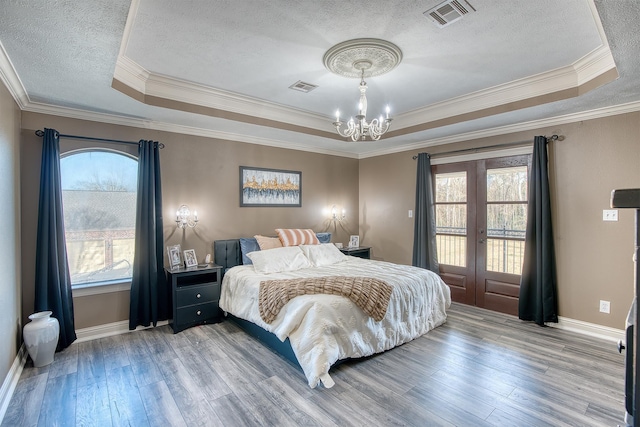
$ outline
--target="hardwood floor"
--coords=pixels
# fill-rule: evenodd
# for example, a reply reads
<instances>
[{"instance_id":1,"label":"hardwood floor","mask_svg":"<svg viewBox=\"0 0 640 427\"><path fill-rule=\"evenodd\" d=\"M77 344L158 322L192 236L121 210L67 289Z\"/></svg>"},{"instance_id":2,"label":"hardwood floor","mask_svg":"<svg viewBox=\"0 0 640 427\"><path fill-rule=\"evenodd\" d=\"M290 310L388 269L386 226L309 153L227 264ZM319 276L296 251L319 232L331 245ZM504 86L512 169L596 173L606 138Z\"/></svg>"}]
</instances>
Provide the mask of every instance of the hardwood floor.
<instances>
[{"instance_id":1,"label":"hardwood floor","mask_svg":"<svg viewBox=\"0 0 640 427\"><path fill-rule=\"evenodd\" d=\"M57 354L53 363L43 368L25 367L1 426L312 426L380 426L395 425L428 426L612 426L624 423L624 357L618 353L613 343L593 339L552 328L542 328L510 316L454 303L446 324L411 342L385 353L362 360L343 363L331 371L336 384L332 389L310 389L300 370L247 335L231 322L192 328L174 335L167 326L76 344Z\"/></svg>"}]
</instances>

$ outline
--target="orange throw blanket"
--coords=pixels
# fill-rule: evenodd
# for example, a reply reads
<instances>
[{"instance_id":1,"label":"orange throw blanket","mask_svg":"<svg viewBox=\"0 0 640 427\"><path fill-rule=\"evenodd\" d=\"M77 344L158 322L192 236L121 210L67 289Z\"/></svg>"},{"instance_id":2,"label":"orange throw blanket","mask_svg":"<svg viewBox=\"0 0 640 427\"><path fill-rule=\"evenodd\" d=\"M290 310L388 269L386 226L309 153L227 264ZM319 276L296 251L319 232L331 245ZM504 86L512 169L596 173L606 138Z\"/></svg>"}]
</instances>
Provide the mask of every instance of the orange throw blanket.
<instances>
[{"instance_id":1,"label":"orange throw blanket","mask_svg":"<svg viewBox=\"0 0 640 427\"><path fill-rule=\"evenodd\" d=\"M393 287L381 280L373 278L361 277L328 276L324 277L296 279L268 280L260 282L259 297L259 309L261 317L266 323L271 323L277 316L284 305L296 296L318 294L329 294L347 297L376 321L381 321L386 313Z\"/></svg>"}]
</instances>

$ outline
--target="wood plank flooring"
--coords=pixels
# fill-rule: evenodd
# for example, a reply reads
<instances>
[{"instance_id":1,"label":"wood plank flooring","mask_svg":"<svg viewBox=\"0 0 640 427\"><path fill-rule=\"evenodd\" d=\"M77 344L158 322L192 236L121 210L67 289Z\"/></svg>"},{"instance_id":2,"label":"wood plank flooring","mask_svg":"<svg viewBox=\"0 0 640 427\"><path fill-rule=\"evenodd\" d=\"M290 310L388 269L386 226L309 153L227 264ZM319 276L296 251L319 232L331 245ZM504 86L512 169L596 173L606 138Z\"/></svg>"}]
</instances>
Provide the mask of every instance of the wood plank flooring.
<instances>
[{"instance_id":1,"label":"wood plank flooring","mask_svg":"<svg viewBox=\"0 0 640 427\"><path fill-rule=\"evenodd\" d=\"M365 359L343 363L331 371L336 384L332 389L309 389L302 371L268 349L228 321L189 329L174 335L167 326L76 344L57 354L53 363L43 368L25 367L1 426L391 426L613 426L624 423L624 357L617 352L614 344L551 328L542 328L509 316L455 303L450 310L447 323L422 337L390 351Z\"/></svg>"}]
</instances>

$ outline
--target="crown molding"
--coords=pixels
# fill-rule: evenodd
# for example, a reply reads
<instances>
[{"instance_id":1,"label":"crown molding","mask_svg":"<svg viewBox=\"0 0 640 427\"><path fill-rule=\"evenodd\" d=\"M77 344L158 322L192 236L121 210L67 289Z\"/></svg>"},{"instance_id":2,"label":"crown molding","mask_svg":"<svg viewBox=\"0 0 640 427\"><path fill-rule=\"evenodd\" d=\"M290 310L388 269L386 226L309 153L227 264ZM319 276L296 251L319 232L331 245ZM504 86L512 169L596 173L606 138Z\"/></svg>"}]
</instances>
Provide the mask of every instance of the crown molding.
<instances>
[{"instance_id":1,"label":"crown molding","mask_svg":"<svg viewBox=\"0 0 640 427\"><path fill-rule=\"evenodd\" d=\"M140 0L131 0L131 2L125 25L121 42L118 57L124 57L129 41L131 34L137 15L139 8Z\"/></svg>"},{"instance_id":2,"label":"crown molding","mask_svg":"<svg viewBox=\"0 0 640 427\"><path fill-rule=\"evenodd\" d=\"M532 121L459 134L386 149L376 150L360 154L300 145L276 140L189 126L107 114L37 103L30 103L22 110L31 112L118 125L196 136L261 145L280 148L359 159L424 149L429 147L532 130L623 114L640 111L640 101L630 103Z\"/></svg>"},{"instance_id":3,"label":"crown molding","mask_svg":"<svg viewBox=\"0 0 640 427\"><path fill-rule=\"evenodd\" d=\"M29 104L30 100L28 95L1 41L0 42L0 80L2 81L9 91L21 110L23 110L25 106Z\"/></svg>"},{"instance_id":4,"label":"crown molding","mask_svg":"<svg viewBox=\"0 0 640 427\"><path fill-rule=\"evenodd\" d=\"M570 65L517 80L427 106L394 117L394 133L405 128L487 109L563 91L569 89L575 89L575 97L580 86L615 68L615 62L608 46L601 46Z\"/></svg>"},{"instance_id":5,"label":"crown molding","mask_svg":"<svg viewBox=\"0 0 640 427\"><path fill-rule=\"evenodd\" d=\"M23 108L23 111L56 116L97 122L111 124L141 128L150 128L151 120L133 117L124 116L113 114L102 113L68 107L59 106L37 102L31 102Z\"/></svg>"},{"instance_id":6,"label":"crown molding","mask_svg":"<svg viewBox=\"0 0 640 427\"><path fill-rule=\"evenodd\" d=\"M447 137L437 138L429 140L386 149L372 151L360 154L357 158L361 159L423 149L435 146L484 138L538 129L583 121L636 112L640 111L640 101L636 101L629 103L587 111L520 123L453 135Z\"/></svg>"},{"instance_id":7,"label":"crown molding","mask_svg":"<svg viewBox=\"0 0 640 427\"><path fill-rule=\"evenodd\" d=\"M254 98L200 84L150 72L128 57L120 55L117 60L114 75L114 79L138 92L141 96L144 103L144 97L153 97L232 112L245 115L326 131L331 121L327 117L309 112Z\"/></svg>"},{"instance_id":8,"label":"crown molding","mask_svg":"<svg viewBox=\"0 0 640 427\"><path fill-rule=\"evenodd\" d=\"M24 111L82 120L161 131L224 140L302 151L358 159L358 154L287 142L266 138L183 125L137 118L94 112L66 107L62 107L41 103L31 102L22 110Z\"/></svg>"},{"instance_id":9,"label":"crown molding","mask_svg":"<svg viewBox=\"0 0 640 427\"><path fill-rule=\"evenodd\" d=\"M572 65L576 74L576 82L577 86L583 85L612 69L616 69L614 58L608 46L603 45L576 61Z\"/></svg>"},{"instance_id":10,"label":"crown molding","mask_svg":"<svg viewBox=\"0 0 640 427\"><path fill-rule=\"evenodd\" d=\"M568 66L531 76L420 108L394 117L394 132L414 126L484 110L573 89L576 97L581 86L615 68L615 62L608 46L603 45ZM120 55L117 60L114 75L114 79L127 86L140 94L143 101L147 96L211 108L325 131L328 123L324 116L230 92L195 83L153 73L147 70L128 57Z\"/></svg>"},{"instance_id":11,"label":"crown molding","mask_svg":"<svg viewBox=\"0 0 640 427\"><path fill-rule=\"evenodd\" d=\"M218 139L279 148L336 156L349 158L358 159L358 154L336 150L332 150L319 147L315 147L266 138L213 130L167 123L155 122L151 122L151 129L168 132Z\"/></svg>"}]
</instances>

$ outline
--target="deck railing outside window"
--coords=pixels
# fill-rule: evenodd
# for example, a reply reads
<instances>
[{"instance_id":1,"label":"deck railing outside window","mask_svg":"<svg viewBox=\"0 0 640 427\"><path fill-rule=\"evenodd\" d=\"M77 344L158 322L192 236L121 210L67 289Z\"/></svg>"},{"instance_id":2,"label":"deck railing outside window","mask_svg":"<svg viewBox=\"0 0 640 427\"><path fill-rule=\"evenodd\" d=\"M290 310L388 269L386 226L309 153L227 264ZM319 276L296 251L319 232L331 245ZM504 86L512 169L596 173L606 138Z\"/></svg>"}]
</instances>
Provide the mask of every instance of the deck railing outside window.
<instances>
[{"instance_id":1,"label":"deck railing outside window","mask_svg":"<svg viewBox=\"0 0 640 427\"><path fill-rule=\"evenodd\" d=\"M488 271L501 272L520 275L521 272L524 254L524 245L525 231L503 228L488 229L486 242L487 256L486 263ZM466 228L460 227L437 227L437 239L438 263L466 267Z\"/></svg>"}]
</instances>

